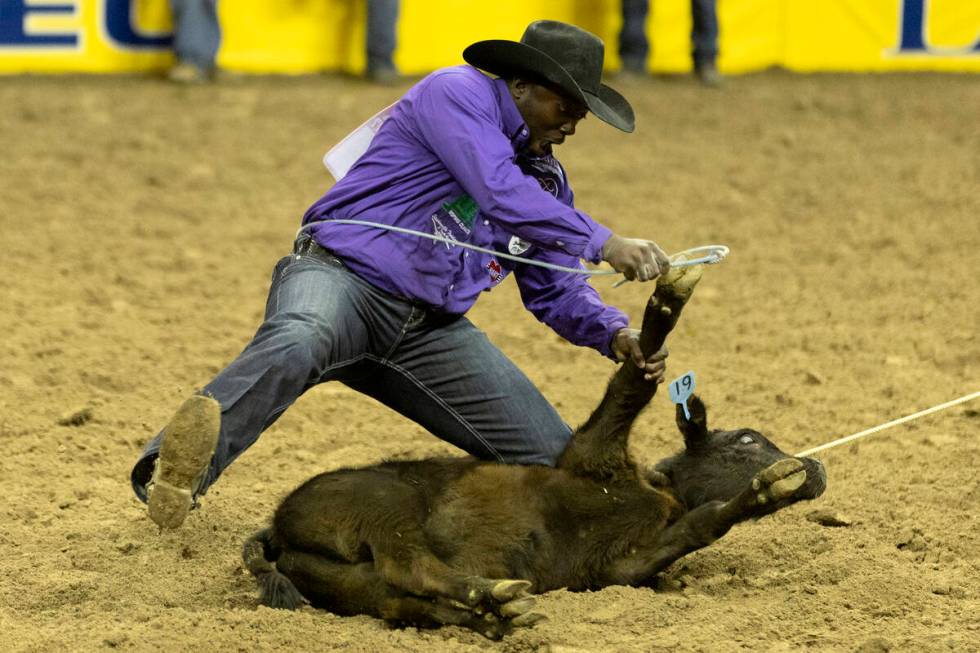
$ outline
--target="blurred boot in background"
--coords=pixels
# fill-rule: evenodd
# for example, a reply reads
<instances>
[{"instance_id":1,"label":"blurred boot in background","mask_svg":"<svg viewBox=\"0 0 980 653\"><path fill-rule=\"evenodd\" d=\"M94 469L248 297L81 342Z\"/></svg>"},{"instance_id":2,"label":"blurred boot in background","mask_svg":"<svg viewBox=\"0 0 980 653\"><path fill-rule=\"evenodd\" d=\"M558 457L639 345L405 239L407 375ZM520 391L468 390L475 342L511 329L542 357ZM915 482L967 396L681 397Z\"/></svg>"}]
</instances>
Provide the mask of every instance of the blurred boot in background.
<instances>
[{"instance_id":1,"label":"blurred boot in background","mask_svg":"<svg viewBox=\"0 0 980 653\"><path fill-rule=\"evenodd\" d=\"M367 64L365 75L369 80L382 84L390 84L395 82L401 77L393 61L393 57L396 46L396 29L399 10L399 0L367 0L367 34L366 38Z\"/></svg>"},{"instance_id":2,"label":"blurred boot in background","mask_svg":"<svg viewBox=\"0 0 980 653\"><path fill-rule=\"evenodd\" d=\"M695 74L704 85L710 87L717 87L721 85L722 79L717 69L716 63L718 52L718 44L719 28L716 10L716 0L692 0L692 30L691 34L692 54Z\"/></svg>"},{"instance_id":3,"label":"blurred boot in background","mask_svg":"<svg viewBox=\"0 0 980 653\"><path fill-rule=\"evenodd\" d=\"M171 81L179 83L202 83L210 81L214 78L216 67L215 60L221 38L216 7L216 0L170 0L174 27L173 46L177 64L168 72L168 77Z\"/></svg>"}]
</instances>

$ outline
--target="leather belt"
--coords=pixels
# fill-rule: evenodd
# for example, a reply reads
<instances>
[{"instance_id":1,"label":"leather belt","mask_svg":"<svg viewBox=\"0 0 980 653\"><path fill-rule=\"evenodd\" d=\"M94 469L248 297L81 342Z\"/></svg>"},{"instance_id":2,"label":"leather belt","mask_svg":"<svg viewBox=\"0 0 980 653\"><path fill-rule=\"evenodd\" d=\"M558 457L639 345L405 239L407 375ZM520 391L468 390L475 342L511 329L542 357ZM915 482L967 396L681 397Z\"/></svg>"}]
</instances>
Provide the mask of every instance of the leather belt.
<instances>
[{"instance_id":1,"label":"leather belt","mask_svg":"<svg viewBox=\"0 0 980 653\"><path fill-rule=\"evenodd\" d=\"M331 251L323 247L313 238L308 236L303 236L294 243L293 253L300 256L305 256L317 259L328 264L335 266L343 266L343 261Z\"/></svg>"},{"instance_id":2,"label":"leather belt","mask_svg":"<svg viewBox=\"0 0 980 653\"><path fill-rule=\"evenodd\" d=\"M459 319L461 315L442 312L420 301L402 297L374 287L374 291L410 305L414 308L411 319L414 325L425 322L433 326L447 325ZM313 237L308 235L304 235L295 241L293 251L294 255L315 258L332 266L348 269L341 258L315 241Z\"/></svg>"}]
</instances>

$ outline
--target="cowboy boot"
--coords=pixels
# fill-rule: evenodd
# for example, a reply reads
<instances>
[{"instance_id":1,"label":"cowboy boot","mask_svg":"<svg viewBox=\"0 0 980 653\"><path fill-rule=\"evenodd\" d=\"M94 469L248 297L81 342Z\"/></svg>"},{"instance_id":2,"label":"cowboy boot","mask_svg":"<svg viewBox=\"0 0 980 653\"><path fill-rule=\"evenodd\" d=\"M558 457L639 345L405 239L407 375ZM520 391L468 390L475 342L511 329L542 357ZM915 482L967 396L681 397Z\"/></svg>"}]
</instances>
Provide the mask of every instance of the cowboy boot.
<instances>
[{"instance_id":1,"label":"cowboy boot","mask_svg":"<svg viewBox=\"0 0 980 653\"><path fill-rule=\"evenodd\" d=\"M196 395L186 400L177 411L165 429L158 457L155 462L153 475L148 487L148 510L150 518L162 529L174 529L180 526L194 503L194 499L207 473L218 439L221 415L220 405L211 397Z\"/></svg>"}]
</instances>

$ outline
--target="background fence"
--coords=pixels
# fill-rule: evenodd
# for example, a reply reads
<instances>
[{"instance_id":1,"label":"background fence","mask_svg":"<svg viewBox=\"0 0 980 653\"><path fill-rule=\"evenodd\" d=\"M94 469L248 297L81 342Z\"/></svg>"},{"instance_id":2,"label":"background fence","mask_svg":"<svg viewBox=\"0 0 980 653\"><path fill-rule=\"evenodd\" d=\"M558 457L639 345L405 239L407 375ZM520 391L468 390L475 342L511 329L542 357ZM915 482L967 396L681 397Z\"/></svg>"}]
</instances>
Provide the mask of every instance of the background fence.
<instances>
[{"instance_id":1,"label":"background fence","mask_svg":"<svg viewBox=\"0 0 980 653\"><path fill-rule=\"evenodd\" d=\"M731 74L778 66L797 71L861 71L916 70L980 71L980 3L975 0L719 0L721 69ZM0 0L0 73L49 72L117 72L161 69L171 65L168 0ZM364 66L364 0L219 0L219 10L224 38L218 60L223 67L250 72L302 73L331 70L357 72ZM497 0L493 2L458 0L403 0L396 62L403 72L414 74L461 62L460 51L471 42L485 38L518 38L528 22L541 17L573 22L601 35L609 45L608 67L619 66L613 45L620 25L618 0ZM686 71L690 66L689 47L690 13L688 0L653 0L648 29L654 48L650 68L663 72Z\"/></svg>"}]
</instances>

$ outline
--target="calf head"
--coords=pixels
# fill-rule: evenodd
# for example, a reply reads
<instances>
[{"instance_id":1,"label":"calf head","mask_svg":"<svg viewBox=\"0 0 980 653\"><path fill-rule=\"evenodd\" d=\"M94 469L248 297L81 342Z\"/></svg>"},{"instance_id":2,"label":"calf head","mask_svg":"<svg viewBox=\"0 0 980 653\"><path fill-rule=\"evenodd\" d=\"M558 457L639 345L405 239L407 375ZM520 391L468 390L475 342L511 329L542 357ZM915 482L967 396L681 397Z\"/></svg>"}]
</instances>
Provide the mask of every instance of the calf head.
<instances>
[{"instance_id":1,"label":"calf head","mask_svg":"<svg viewBox=\"0 0 980 653\"><path fill-rule=\"evenodd\" d=\"M759 432L751 429L708 430L705 406L697 396L692 396L688 402L690 418L686 416L682 406L677 406L677 425L684 436L685 449L671 457L661 461L656 466L656 470L668 477L677 496L690 510L709 501L719 500L726 501L733 498L749 486L755 474L780 460L790 457ZM822 494L826 486L826 474L822 464L813 458L801 458L807 476L805 482L790 496L760 508L757 515L768 514L797 501L813 499Z\"/></svg>"}]
</instances>

